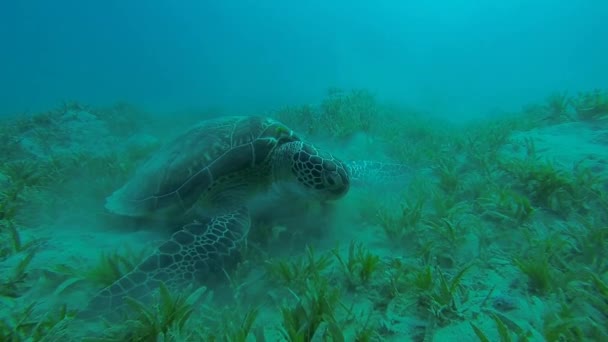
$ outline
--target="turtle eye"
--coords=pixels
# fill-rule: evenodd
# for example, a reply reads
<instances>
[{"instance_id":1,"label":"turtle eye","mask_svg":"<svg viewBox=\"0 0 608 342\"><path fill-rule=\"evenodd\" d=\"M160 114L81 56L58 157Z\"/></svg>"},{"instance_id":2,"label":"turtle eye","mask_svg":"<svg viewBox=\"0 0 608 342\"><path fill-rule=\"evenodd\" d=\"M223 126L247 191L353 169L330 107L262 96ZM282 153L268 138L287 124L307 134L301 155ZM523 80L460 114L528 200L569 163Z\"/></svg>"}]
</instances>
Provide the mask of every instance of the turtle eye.
<instances>
[{"instance_id":1,"label":"turtle eye","mask_svg":"<svg viewBox=\"0 0 608 342\"><path fill-rule=\"evenodd\" d=\"M327 183L331 186L335 185L336 183L333 176L329 176L328 178L327 176Z\"/></svg>"}]
</instances>

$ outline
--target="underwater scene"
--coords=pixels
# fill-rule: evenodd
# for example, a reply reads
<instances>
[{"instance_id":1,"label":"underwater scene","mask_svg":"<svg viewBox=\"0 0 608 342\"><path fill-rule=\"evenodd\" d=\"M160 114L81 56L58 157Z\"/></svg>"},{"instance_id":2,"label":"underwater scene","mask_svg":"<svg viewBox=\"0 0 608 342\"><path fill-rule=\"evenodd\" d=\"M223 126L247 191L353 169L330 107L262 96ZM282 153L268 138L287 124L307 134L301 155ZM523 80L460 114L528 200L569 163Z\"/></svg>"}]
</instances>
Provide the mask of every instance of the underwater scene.
<instances>
[{"instance_id":1,"label":"underwater scene","mask_svg":"<svg viewBox=\"0 0 608 342\"><path fill-rule=\"evenodd\" d=\"M337 341L608 341L608 44L608 5L600 1L480 3L466 0L411 4L401 1L312 1L300 4L282 1L167 2L73 1L21 2L0 5L0 331L0 341Z\"/></svg>"}]
</instances>

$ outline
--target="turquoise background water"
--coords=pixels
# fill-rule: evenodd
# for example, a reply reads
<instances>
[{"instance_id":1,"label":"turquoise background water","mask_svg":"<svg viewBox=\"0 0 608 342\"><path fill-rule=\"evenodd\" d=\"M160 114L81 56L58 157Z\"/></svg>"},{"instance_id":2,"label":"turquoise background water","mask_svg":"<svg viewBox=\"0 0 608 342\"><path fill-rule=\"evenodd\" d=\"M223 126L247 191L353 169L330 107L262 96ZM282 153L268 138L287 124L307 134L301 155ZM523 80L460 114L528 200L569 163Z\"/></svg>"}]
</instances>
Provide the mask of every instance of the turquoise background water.
<instances>
[{"instance_id":1,"label":"turquoise background water","mask_svg":"<svg viewBox=\"0 0 608 342\"><path fill-rule=\"evenodd\" d=\"M221 107L230 111L255 112L287 104L319 101L329 87L363 87L374 91L382 98L409 104L458 118L499 109L510 110L555 90L601 88L608 77L608 2L596 0L570 1L450 1L418 2L400 1L207 1L101 1L36 0L32 1L3 1L0 7L0 114L44 110L64 100L77 100L93 104L126 100L154 110Z\"/></svg>"}]
</instances>

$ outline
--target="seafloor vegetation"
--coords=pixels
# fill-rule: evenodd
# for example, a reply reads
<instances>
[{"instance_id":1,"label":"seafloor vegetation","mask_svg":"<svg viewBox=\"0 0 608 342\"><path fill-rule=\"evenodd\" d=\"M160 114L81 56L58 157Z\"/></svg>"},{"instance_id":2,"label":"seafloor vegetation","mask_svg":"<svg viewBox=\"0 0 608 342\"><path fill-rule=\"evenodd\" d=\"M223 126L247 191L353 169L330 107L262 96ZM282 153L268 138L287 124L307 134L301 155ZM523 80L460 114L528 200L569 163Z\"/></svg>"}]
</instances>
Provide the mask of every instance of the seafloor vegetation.
<instances>
[{"instance_id":1,"label":"seafloor vegetation","mask_svg":"<svg viewBox=\"0 0 608 342\"><path fill-rule=\"evenodd\" d=\"M193 288L175 294L162 287L153 306L131 301L135 314L122 323L87 330L73 315L95 292L119 278L145 256L155 243L133 237L142 228L103 212L103 199L129 177L136 165L178 129L201 118L194 114L179 121L150 116L124 103L108 108L90 108L71 102L49 112L5 118L0 127L0 339L4 341L56 341L60 340L131 341L445 341L460 337L472 341L608 341L608 188L605 169L608 162L608 92L594 91L574 95L555 93L539 104L527 106L518 113L508 113L464 124L447 123L420 112L380 103L369 92L332 90L320 104L289 107L270 114L314 141L344 153L345 158L394 161L412 166L413 178L401 187L381 190L372 185L356 188L334 208L333 219L313 221L309 230L271 215L261 215L254 223L244 261L216 288ZM301 208L303 218L317 215L315 207ZM571 144L562 143L573 136Z\"/></svg>"}]
</instances>

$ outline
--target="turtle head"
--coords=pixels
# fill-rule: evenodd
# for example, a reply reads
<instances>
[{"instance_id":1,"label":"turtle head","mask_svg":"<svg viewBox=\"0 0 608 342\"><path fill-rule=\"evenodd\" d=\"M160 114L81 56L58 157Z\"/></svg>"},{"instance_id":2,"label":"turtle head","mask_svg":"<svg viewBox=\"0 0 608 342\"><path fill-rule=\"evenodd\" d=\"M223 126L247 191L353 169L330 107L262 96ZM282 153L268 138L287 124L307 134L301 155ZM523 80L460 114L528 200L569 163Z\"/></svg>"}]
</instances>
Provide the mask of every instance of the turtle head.
<instances>
[{"instance_id":1,"label":"turtle head","mask_svg":"<svg viewBox=\"0 0 608 342\"><path fill-rule=\"evenodd\" d=\"M320 200L335 200L341 198L348 192L350 185L349 175L345 164L341 161L329 153L318 149L312 145L301 141L294 141L279 146L273 159L272 171L275 182L294 184L295 190L304 195L311 195Z\"/></svg>"}]
</instances>

